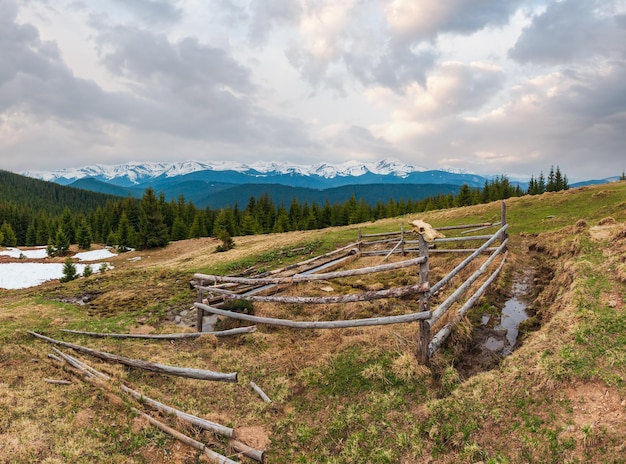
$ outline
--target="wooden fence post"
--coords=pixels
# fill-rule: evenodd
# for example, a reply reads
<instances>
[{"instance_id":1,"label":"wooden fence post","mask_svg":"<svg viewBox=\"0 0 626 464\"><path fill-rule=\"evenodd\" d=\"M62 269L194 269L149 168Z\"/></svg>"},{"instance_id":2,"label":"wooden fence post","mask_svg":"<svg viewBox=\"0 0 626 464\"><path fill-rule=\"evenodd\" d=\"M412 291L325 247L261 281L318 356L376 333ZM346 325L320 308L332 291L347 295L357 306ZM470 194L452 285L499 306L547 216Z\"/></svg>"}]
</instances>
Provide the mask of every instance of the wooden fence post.
<instances>
[{"instance_id":1,"label":"wooden fence post","mask_svg":"<svg viewBox=\"0 0 626 464\"><path fill-rule=\"evenodd\" d=\"M406 255L405 250L405 234L404 223L402 223L401 226L401 250L402 256L405 256Z\"/></svg>"},{"instance_id":2,"label":"wooden fence post","mask_svg":"<svg viewBox=\"0 0 626 464\"><path fill-rule=\"evenodd\" d=\"M358 229L358 241L357 239L358 247L358 251L361 252L362 250L362 232L360 226Z\"/></svg>"},{"instance_id":3,"label":"wooden fence post","mask_svg":"<svg viewBox=\"0 0 626 464\"><path fill-rule=\"evenodd\" d=\"M502 200L501 205L501 226L505 226L507 224L506 215L506 204L504 200ZM501 238L501 242L503 243L508 237L506 230L502 233Z\"/></svg>"},{"instance_id":4,"label":"wooden fence post","mask_svg":"<svg viewBox=\"0 0 626 464\"><path fill-rule=\"evenodd\" d=\"M196 331L197 332L202 332L203 326L203 322L204 310L200 308L197 307L196 310L197 310ZM198 295L196 299L197 304L198 303L202 303L202 292L200 289L200 287L204 286L204 282L200 281L199 285L198 286Z\"/></svg>"},{"instance_id":5,"label":"wooden fence post","mask_svg":"<svg viewBox=\"0 0 626 464\"><path fill-rule=\"evenodd\" d=\"M428 351L428 347L430 340L430 321L426 319L419 321L418 347L418 351L417 355L419 362L427 365L429 362ZM419 278L420 285L429 283L429 270L428 245L422 236L423 235L418 235L419 247L419 254L427 259L420 265ZM429 296L428 293L421 293L419 297L419 311L421 312L430 310Z\"/></svg>"}]
</instances>

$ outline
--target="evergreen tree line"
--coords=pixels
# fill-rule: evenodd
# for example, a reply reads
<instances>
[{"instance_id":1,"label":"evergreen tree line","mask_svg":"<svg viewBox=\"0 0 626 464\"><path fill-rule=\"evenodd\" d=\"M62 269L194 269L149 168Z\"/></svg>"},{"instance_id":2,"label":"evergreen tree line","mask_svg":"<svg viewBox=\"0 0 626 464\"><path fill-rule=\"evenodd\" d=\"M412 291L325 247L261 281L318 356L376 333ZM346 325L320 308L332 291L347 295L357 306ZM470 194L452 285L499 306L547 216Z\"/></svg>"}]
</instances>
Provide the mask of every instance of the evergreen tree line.
<instances>
[{"instance_id":1,"label":"evergreen tree line","mask_svg":"<svg viewBox=\"0 0 626 464\"><path fill-rule=\"evenodd\" d=\"M559 166L555 169L553 165L546 180L542 171L537 179L532 175L528 187L527 193L533 195L541 194L545 192L554 192L564 190L568 190L569 188L567 177L561 173Z\"/></svg>"},{"instance_id":2,"label":"evergreen tree line","mask_svg":"<svg viewBox=\"0 0 626 464\"><path fill-rule=\"evenodd\" d=\"M170 241L212 236L225 241L234 236L317 229L365 222L412 213L488 202L523 195L521 188L510 183L507 177L501 176L485 182L484 188L471 188L464 184L457 194L440 194L419 200L391 200L371 205L353 196L343 203L332 204L327 200L324 204L300 202L295 197L288 206L282 203L277 207L267 193L256 198L252 197L243 209L236 205L216 210L210 208L198 209L182 195L176 200L166 201L163 193L157 195L151 187L147 189L140 200L131 198L108 200L104 206L98 206L86 213L73 211L66 206L60 214L52 214L44 209L37 210L12 202L0 202L0 246L37 246L48 245L50 254L62 256L68 253L70 244L76 244L83 249L89 249L92 243L106 243L122 250L130 248L146 249L164 246Z\"/></svg>"}]
</instances>

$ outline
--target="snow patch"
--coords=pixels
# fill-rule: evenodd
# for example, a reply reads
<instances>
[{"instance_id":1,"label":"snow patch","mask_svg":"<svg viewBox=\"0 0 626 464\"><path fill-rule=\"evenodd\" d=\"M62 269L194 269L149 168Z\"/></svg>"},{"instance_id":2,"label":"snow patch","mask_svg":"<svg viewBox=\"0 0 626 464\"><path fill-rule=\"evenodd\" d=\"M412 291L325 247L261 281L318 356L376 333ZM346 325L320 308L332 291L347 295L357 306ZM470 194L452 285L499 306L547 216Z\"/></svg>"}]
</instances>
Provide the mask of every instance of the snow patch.
<instances>
[{"instance_id":1,"label":"snow patch","mask_svg":"<svg viewBox=\"0 0 626 464\"><path fill-rule=\"evenodd\" d=\"M60 263L0 263L0 288L9 289L21 289L36 286L48 281L59 279L63 276L63 270L64 264ZM76 269L78 274L83 274L86 264L76 264ZM94 267L92 272L98 273L99 269ZM109 270L113 267L108 266Z\"/></svg>"}]
</instances>

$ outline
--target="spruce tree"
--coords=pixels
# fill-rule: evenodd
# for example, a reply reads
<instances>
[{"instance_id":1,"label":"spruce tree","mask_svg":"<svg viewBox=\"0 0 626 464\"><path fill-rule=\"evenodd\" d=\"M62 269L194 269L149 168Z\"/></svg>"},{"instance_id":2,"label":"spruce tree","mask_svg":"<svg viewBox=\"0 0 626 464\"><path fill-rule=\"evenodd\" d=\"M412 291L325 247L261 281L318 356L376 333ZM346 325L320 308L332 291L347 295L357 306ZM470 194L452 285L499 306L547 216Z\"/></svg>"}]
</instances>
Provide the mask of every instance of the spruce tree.
<instances>
[{"instance_id":1,"label":"spruce tree","mask_svg":"<svg viewBox=\"0 0 626 464\"><path fill-rule=\"evenodd\" d=\"M56 256L66 256L69 252L70 245L70 241L62 225L59 226L56 233L54 242L55 250L54 252Z\"/></svg>"},{"instance_id":2,"label":"spruce tree","mask_svg":"<svg viewBox=\"0 0 626 464\"><path fill-rule=\"evenodd\" d=\"M166 203L158 201L153 189L150 186L145 192L141 200L138 238L139 246L144 249L162 247L167 246L169 239L167 226L165 223L163 215L161 211L161 206Z\"/></svg>"},{"instance_id":3,"label":"spruce tree","mask_svg":"<svg viewBox=\"0 0 626 464\"><path fill-rule=\"evenodd\" d=\"M91 229L85 218L83 219L80 224L77 235L77 242L80 249L88 250L91 248L92 236Z\"/></svg>"},{"instance_id":4,"label":"spruce tree","mask_svg":"<svg viewBox=\"0 0 626 464\"><path fill-rule=\"evenodd\" d=\"M134 231L131 226L128 217L125 212L123 212L118 225L117 233L115 235L115 244L120 252L126 252L134 245L133 240Z\"/></svg>"},{"instance_id":5,"label":"spruce tree","mask_svg":"<svg viewBox=\"0 0 626 464\"><path fill-rule=\"evenodd\" d=\"M12 227L9 223L5 221L0 228L0 237L1 235L0 245L6 247L13 247L17 245L17 237Z\"/></svg>"},{"instance_id":6,"label":"spruce tree","mask_svg":"<svg viewBox=\"0 0 626 464\"><path fill-rule=\"evenodd\" d=\"M60 281L64 283L76 279L78 276L77 270L75 265L70 257L65 260L62 272L63 272L63 276L61 277Z\"/></svg>"}]
</instances>

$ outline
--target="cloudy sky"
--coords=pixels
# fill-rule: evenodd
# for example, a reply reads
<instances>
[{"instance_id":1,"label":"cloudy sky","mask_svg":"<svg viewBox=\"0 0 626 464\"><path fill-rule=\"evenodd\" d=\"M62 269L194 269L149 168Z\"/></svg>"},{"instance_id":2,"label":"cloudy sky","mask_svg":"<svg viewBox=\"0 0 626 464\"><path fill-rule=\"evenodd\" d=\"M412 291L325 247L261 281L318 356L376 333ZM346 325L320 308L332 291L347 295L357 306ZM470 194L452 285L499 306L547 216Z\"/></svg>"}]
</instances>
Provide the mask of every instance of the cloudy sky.
<instances>
[{"instance_id":1,"label":"cloudy sky","mask_svg":"<svg viewBox=\"0 0 626 464\"><path fill-rule=\"evenodd\" d=\"M43 170L134 161L286 161L300 164L391 159L432 169L455 167L478 173L527 177L558 165L570 180L619 176L626 168L626 0L61 0L0 0L0 168L13 171Z\"/></svg>"}]
</instances>

